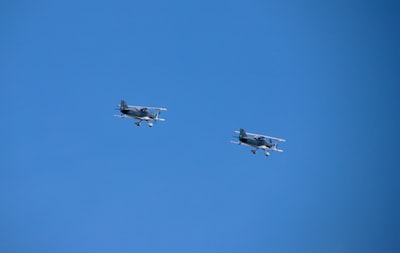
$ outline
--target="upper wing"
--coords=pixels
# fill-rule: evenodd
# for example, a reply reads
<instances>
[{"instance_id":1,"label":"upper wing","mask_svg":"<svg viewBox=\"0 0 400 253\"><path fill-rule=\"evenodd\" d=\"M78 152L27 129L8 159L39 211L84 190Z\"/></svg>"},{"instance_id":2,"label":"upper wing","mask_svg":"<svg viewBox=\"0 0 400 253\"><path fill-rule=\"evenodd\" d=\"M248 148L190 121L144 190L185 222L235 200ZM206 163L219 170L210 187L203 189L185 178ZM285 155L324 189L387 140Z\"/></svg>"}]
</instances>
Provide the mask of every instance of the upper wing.
<instances>
[{"instance_id":1,"label":"upper wing","mask_svg":"<svg viewBox=\"0 0 400 253\"><path fill-rule=\"evenodd\" d=\"M154 107L142 106L138 106L141 108L145 108L151 110L166 111L167 109L168 108Z\"/></svg>"},{"instance_id":2,"label":"upper wing","mask_svg":"<svg viewBox=\"0 0 400 253\"><path fill-rule=\"evenodd\" d=\"M279 138L275 137L268 136L264 135L256 135L258 136L266 138L280 142L284 142L287 140Z\"/></svg>"},{"instance_id":3,"label":"upper wing","mask_svg":"<svg viewBox=\"0 0 400 253\"><path fill-rule=\"evenodd\" d=\"M262 137L277 141L281 142L285 142L287 140L279 138L275 137L268 136L259 134L252 133L246 132L246 135L260 137ZM235 130L234 132L236 133L240 133L240 131Z\"/></svg>"},{"instance_id":4,"label":"upper wing","mask_svg":"<svg viewBox=\"0 0 400 253\"><path fill-rule=\"evenodd\" d=\"M129 105L124 108L127 110L139 110L143 109L154 110L163 111L167 110L167 108L157 107L143 106ZM121 106L119 105L118 105L119 107Z\"/></svg>"}]
</instances>

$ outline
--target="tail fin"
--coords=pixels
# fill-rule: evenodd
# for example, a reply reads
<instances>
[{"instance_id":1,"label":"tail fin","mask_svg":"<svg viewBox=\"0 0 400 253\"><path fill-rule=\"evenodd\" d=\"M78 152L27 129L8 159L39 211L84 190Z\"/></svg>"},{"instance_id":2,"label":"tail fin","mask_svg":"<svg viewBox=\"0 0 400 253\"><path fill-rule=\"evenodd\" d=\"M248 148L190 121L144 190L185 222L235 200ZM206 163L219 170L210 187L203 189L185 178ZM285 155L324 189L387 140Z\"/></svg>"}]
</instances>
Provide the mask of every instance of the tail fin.
<instances>
[{"instance_id":1,"label":"tail fin","mask_svg":"<svg viewBox=\"0 0 400 253\"><path fill-rule=\"evenodd\" d=\"M123 100L121 100L120 105L120 109L122 110L126 108L127 107L128 107L127 103Z\"/></svg>"},{"instance_id":2,"label":"tail fin","mask_svg":"<svg viewBox=\"0 0 400 253\"><path fill-rule=\"evenodd\" d=\"M247 135L244 129L241 128L240 131L239 137L242 138L242 137L246 137Z\"/></svg>"}]
</instances>

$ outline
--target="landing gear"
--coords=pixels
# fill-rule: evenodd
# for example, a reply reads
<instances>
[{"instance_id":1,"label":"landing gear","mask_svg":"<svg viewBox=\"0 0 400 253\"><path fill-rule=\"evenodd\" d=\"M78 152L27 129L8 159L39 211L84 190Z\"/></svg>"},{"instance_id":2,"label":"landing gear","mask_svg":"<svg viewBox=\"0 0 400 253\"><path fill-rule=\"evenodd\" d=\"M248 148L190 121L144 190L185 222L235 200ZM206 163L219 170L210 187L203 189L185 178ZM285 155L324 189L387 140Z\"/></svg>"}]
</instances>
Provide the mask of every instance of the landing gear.
<instances>
[{"instance_id":1,"label":"landing gear","mask_svg":"<svg viewBox=\"0 0 400 253\"><path fill-rule=\"evenodd\" d=\"M150 121L148 124L149 127L152 127L153 125L152 121L151 123Z\"/></svg>"},{"instance_id":2,"label":"landing gear","mask_svg":"<svg viewBox=\"0 0 400 253\"><path fill-rule=\"evenodd\" d=\"M134 123L139 127L141 123L141 121L139 121L137 122Z\"/></svg>"},{"instance_id":3,"label":"landing gear","mask_svg":"<svg viewBox=\"0 0 400 253\"><path fill-rule=\"evenodd\" d=\"M258 149L254 149L250 151L254 154L256 154L256 153ZM265 156L269 156L271 154L267 151L264 152Z\"/></svg>"}]
</instances>

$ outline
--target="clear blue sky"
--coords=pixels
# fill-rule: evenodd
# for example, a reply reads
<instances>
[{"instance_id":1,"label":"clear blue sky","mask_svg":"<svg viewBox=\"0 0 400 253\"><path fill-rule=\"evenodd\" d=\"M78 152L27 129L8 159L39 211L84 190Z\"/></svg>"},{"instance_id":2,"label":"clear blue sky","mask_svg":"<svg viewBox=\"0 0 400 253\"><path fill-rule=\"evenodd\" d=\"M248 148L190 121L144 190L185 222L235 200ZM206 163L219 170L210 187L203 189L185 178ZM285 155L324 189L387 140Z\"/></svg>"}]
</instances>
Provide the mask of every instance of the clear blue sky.
<instances>
[{"instance_id":1,"label":"clear blue sky","mask_svg":"<svg viewBox=\"0 0 400 253\"><path fill-rule=\"evenodd\" d=\"M328 1L266 1L258 0L210 1L18 1L3 1L0 5L0 90L2 123L0 127L0 252L66 252L200 252L400 252L400 163L399 159L400 5L397 1L360 1L350 0ZM122 97L131 104L167 107L166 120L151 128L134 126L133 121L114 118L114 108ZM285 138L284 153L274 153L268 158L261 154L252 155L249 148L230 144L234 130L242 127L249 131Z\"/></svg>"}]
</instances>

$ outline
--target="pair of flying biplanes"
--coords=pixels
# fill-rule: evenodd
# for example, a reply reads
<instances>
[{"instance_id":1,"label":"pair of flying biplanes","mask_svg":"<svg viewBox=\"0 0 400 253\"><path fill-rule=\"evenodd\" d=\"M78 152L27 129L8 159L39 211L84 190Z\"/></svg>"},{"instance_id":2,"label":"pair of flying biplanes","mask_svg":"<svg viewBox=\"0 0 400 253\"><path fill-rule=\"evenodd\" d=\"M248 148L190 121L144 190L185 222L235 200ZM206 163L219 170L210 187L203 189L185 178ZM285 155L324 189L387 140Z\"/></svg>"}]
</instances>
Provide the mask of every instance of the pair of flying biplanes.
<instances>
[{"instance_id":1,"label":"pair of flying biplanes","mask_svg":"<svg viewBox=\"0 0 400 253\"><path fill-rule=\"evenodd\" d=\"M161 111L166 111L166 108L159 107L137 106L133 106L129 105L122 99L119 105L118 104L116 109L120 111L121 114L115 116L121 118L130 118L138 120L134 123L138 126L141 126L142 121L146 121L149 127L152 127L156 121L165 121L165 119L159 117ZM260 149L264 150L264 154L268 156L270 155L269 151L283 152L283 150L277 148L278 142L285 142L285 140L278 138L264 135L249 133L242 129L238 130L240 131L235 130L234 132L240 134L237 137L239 141L231 141L231 143L241 145L241 144L256 148L251 150L252 154L256 154L257 150Z\"/></svg>"}]
</instances>

